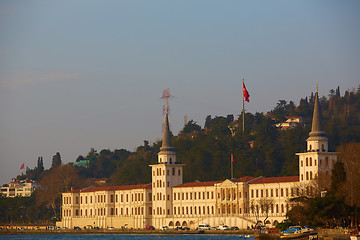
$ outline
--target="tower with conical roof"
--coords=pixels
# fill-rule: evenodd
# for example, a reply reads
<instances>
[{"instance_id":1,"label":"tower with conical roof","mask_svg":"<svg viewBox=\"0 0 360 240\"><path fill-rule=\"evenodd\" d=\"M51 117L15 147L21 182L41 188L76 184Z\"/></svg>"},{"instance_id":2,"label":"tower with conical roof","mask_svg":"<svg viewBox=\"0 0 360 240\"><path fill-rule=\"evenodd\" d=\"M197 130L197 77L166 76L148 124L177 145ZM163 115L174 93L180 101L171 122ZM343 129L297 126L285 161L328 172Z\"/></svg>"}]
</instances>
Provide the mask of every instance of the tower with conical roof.
<instances>
[{"instance_id":1,"label":"tower with conical roof","mask_svg":"<svg viewBox=\"0 0 360 240\"><path fill-rule=\"evenodd\" d=\"M165 116L163 132L162 145L158 154L158 160L156 165L149 165L152 169L152 224L157 228L166 225L165 219L170 217L173 213L172 212L172 204L173 200L172 191L172 187L179 185L183 183L183 164L178 163L176 160L176 154L173 147L171 143L171 136L172 136L169 125L168 112L166 108Z\"/></svg>"},{"instance_id":2,"label":"tower with conical roof","mask_svg":"<svg viewBox=\"0 0 360 240\"><path fill-rule=\"evenodd\" d=\"M328 152L328 140L322 127L321 120L321 115L318 96L318 90L316 86L315 100L312 123L311 131L307 140L307 148L305 153L296 153L299 157L299 177L300 183L308 183L313 180L318 179L331 174L331 171L334 165L337 160L337 152Z\"/></svg>"}]
</instances>

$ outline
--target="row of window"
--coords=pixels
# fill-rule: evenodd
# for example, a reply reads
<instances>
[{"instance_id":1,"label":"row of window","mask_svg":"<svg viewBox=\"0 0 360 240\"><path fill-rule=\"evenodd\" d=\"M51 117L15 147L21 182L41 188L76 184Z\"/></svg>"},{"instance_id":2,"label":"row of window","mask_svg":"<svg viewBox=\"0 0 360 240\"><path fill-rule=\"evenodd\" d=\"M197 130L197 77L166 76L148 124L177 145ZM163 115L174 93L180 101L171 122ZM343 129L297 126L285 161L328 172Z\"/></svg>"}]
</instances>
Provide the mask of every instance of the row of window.
<instances>
[{"instance_id":1,"label":"row of window","mask_svg":"<svg viewBox=\"0 0 360 240\"><path fill-rule=\"evenodd\" d=\"M155 193L153 197L155 202L156 199L157 200L166 200L165 195L160 194L162 193L157 193L155 196ZM167 195L167 199L169 202L170 198L170 195Z\"/></svg>"},{"instance_id":2,"label":"row of window","mask_svg":"<svg viewBox=\"0 0 360 240\"><path fill-rule=\"evenodd\" d=\"M240 190L237 194L236 189L221 189L221 191L219 192L217 197L222 200L227 200L227 201L231 200L235 200L237 198L242 198L242 193ZM245 192L244 195L245 198L247 198L247 192Z\"/></svg>"},{"instance_id":3,"label":"row of window","mask_svg":"<svg viewBox=\"0 0 360 240\"><path fill-rule=\"evenodd\" d=\"M174 193L174 200L199 200L204 199L202 200L209 199L214 199L214 192L187 192L185 193Z\"/></svg>"},{"instance_id":4,"label":"row of window","mask_svg":"<svg viewBox=\"0 0 360 240\"><path fill-rule=\"evenodd\" d=\"M251 191L251 196L252 198L273 197L279 197L279 191L280 193L280 197L288 197L289 195L289 189L287 188L279 188L281 189L275 188L277 189L264 189L258 190L260 189L252 190ZM299 194L299 190L300 189L296 188L297 189L291 188L291 196L294 196L296 190L296 194L298 195Z\"/></svg>"},{"instance_id":5,"label":"row of window","mask_svg":"<svg viewBox=\"0 0 360 240\"><path fill-rule=\"evenodd\" d=\"M174 207L174 215L182 215L187 214L194 215L192 214L197 215L214 214L214 206L197 206L199 207L195 206L194 207L190 206L191 207Z\"/></svg>"},{"instance_id":6,"label":"row of window","mask_svg":"<svg viewBox=\"0 0 360 240\"><path fill-rule=\"evenodd\" d=\"M75 212L75 216L93 217L96 216L106 216L107 214L111 216L124 216L139 215L144 215L144 207L134 207L132 208L131 209L131 215L130 214L130 208L110 208L110 210L106 215L106 209L104 208L99 208L92 210L94 209L76 209ZM71 216L71 209L64 209L63 214L64 217ZM151 215L151 207L149 207L149 212Z\"/></svg>"},{"instance_id":7,"label":"row of window","mask_svg":"<svg viewBox=\"0 0 360 240\"><path fill-rule=\"evenodd\" d=\"M310 172L306 171L306 180L312 180L313 179L313 175L312 171L308 171ZM302 173L301 176L301 180L304 180L304 177Z\"/></svg>"},{"instance_id":8,"label":"row of window","mask_svg":"<svg viewBox=\"0 0 360 240\"><path fill-rule=\"evenodd\" d=\"M165 182L160 181L162 180L157 180L156 183L156 187L159 187L157 188L161 187L165 187ZM170 187L169 180L167 183L167 187ZM155 182L153 182L153 186L155 189Z\"/></svg>"},{"instance_id":9,"label":"row of window","mask_svg":"<svg viewBox=\"0 0 360 240\"><path fill-rule=\"evenodd\" d=\"M254 213L259 213L264 214L266 212L274 214L272 213L276 212L274 213L279 213L279 204L276 204L274 210L274 204L270 204L272 205L266 206L263 209L261 206L257 205L252 207L251 209L251 213L256 214ZM280 205L281 209L281 213L284 213L285 209L283 204ZM286 204L286 212L290 211L289 210L289 206L290 205Z\"/></svg>"},{"instance_id":10,"label":"row of window","mask_svg":"<svg viewBox=\"0 0 360 240\"><path fill-rule=\"evenodd\" d=\"M155 169L153 172L153 176L163 176L161 175L165 176L165 170L161 170L160 168L157 168L155 172ZM175 168L172 168L172 174L174 177L176 170L175 172ZM180 177L181 173L181 169L178 169L178 174ZM170 174L170 170L167 170L166 175L169 176Z\"/></svg>"},{"instance_id":11,"label":"row of window","mask_svg":"<svg viewBox=\"0 0 360 240\"><path fill-rule=\"evenodd\" d=\"M110 203L117 202L115 203L122 202L133 202L144 201L144 193L135 193L131 194L122 194L110 195ZM92 204L93 202L93 196L81 196L80 199L80 204L88 204L88 203ZM98 196L94 196L95 203L105 203L106 201L106 195L96 195ZM71 204L71 197L66 197L66 195L63 199L63 203L66 204ZM79 204L79 198L77 195L75 198L75 204ZM149 195L149 199L151 200L151 192ZM115 195L115 200L114 198Z\"/></svg>"},{"instance_id":12,"label":"row of window","mask_svg":"<svg viewBox=\"0 0 360 240\"><path fill-rule=\"evenodd\" d=\"M312 166L312 162L313 163L311 156L310 158L306 158L305 161L305 166ZM328 158L329 157L325 157L325 166L330 166L328 165L332 163L331 162L330 163ZM319 165L322 166L323 164L323 162L321 158L319 161ZM318 160L314 159L314 166L317 166L317 161ZM301 161L301 167L303 167L304 163L303 165L303 161ZM333 161L335 161L334 159Z\"/></svg>"}]
</instances>

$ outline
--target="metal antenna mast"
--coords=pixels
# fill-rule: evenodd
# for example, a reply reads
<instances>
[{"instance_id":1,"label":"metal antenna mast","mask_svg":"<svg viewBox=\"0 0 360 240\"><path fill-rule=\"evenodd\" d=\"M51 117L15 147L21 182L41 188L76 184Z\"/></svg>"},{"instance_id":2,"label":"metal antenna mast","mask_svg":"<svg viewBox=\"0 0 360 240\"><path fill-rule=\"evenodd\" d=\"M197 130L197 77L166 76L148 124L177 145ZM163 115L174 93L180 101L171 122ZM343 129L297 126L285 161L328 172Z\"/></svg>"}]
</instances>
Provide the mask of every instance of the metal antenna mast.
<instances>
[{"instance_id":1,"label":"metal antenna mast","mask_svg":"<svg viewBox=\"0 0 360 240\"><path fill-rule=\"evenodd\" d=\"M161 98L162 100L163 98L163 124L164 124L166 113L167 113L169 118L170 114L169 99L171 96L169 87L168 89L163 90L163 94Z\"/></svg>"}]
</instances>

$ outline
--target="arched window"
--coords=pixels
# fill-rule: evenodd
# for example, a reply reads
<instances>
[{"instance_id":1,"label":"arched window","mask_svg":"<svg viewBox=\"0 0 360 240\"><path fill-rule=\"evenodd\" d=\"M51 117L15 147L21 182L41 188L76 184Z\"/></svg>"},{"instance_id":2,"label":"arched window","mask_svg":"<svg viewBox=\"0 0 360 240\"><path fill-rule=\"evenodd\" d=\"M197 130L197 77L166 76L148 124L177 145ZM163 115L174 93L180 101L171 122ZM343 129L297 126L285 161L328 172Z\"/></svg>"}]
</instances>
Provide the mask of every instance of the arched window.
<instances>
[{"instance_id":1,"label":"arched window","mask_svg":"<svg viewBox=\"0 0 360 240\"><path fill-rule=\"evenodd\" d=\"M170 163L172 163L172 158L170 156Z\"/></svg>"},{"instance_id":2,"label":"arched window","mask_svg":"<svg viewBox=\"0 0 360 240\"><path fill-rule=\"evenodd\" d=\"M310 173L306 172L306 180L309 180L309 174Z\"/></svg>"},{"instance_id":3,"label":"arched window","mask_svg":"<svg viewBox=\"0 0 360 240\"><path fill-rule=\"evenodd\" d=\"M312 151L312 145L310 143L309 148L309 150Z\"/></svg>"},{"instance_id":4,"label":"arched window","mask_svg":"<svg viewBox=\"0 0 360 240\"><path fill-rule=\"evenodd\" d=\"M312 166L312 158L310 156L309 165Z\"/></svg>"},{"instance_id":5,"label":"arched window","mask_svg":"<svg viewBox=\"0 0 360 240\"><path fill-rule=\"evenodd\" d=\"M312 180L312 171L310 171L310 180Z\"/></svg>"},{"instance_id":6,"label":"arched window","mask_svg":"<svg viewBox=\"0 0 360 240\"><path fill-rule=\"evenodd\" d=\"M306 166L308 166L308 158L306 158Z\"/></svg>"},{"instance_id":7,"label":"arched window","mask_svg":"<svg viewBox=\"0 0 360 240\"><path fill-rule=\"evenodd\" d=\"M321 146L322 151L324 152L325 150L323 143Z\"/></svg>"},{"instance_id":8,"label":"arched window","mask_svg":"<svg viewBox=\"0 0 360 240\"><path fill-rule=\"evenodd\" d=\"M328 166L329 162L329 160L327 156L325 159L325 166Z\"/></svg>"}]
</instances>

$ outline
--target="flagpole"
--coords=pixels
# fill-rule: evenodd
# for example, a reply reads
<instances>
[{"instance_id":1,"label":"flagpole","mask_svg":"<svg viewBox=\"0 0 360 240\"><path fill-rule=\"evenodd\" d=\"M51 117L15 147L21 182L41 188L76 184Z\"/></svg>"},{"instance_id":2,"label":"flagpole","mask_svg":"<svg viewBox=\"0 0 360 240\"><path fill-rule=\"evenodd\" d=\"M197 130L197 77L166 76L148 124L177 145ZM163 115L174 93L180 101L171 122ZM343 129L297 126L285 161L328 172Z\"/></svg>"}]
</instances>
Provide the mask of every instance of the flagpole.
<instances>
[{"instance_id":1,"label":"flagpole","mask_svg":"<svg viewBox=\"0 0 360 240\"><path fill-rule=\"evenodd\" d=\"M244 94L242 94L243 96L243 112L242 110L243 114L243 132L244 134L245 124L245 120L244 105ZM244 77L243 79L243 87L244 85Z\"/></svg>"},{"instance_id":2,"label":"flagpole","mask_svg":"<svg viewBox=\"0 0 360 240\"><path fill-rule=\"evenodd\" d=\"M231 163L231 179L233 179L233 157L231 153L231 161L230 159Z\"/></svg>"}]
</instances>

